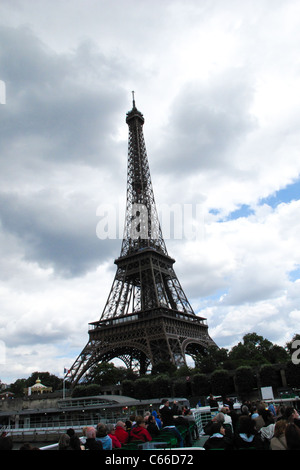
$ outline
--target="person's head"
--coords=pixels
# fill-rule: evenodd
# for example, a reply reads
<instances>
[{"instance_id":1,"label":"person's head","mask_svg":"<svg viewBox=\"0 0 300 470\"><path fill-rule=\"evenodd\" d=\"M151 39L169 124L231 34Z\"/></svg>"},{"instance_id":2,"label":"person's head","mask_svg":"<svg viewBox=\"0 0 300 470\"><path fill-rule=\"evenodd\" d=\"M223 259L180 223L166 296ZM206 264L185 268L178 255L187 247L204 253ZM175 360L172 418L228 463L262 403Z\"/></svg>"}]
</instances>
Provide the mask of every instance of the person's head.
<instances>
[{"instance_id":1,"label":"person's head","mask_svg":"<svg viewBox=\"0 0 300 470\"><path fill-rule=\"evenodd\" d=\"M300 450L300 430L298 426L293 423L288 423L285 432L287 446L289 450Z\"/></svg>"},{"instance_id":2,"label":"person's head","mask_svg":"<svg viewBox=\"0 0 300 470\"><path fill-rule=\"evenodd\" d=\"M255 423L253 419L249 416L243 415L241 415L238 422L238 431L241 435L243 433L247 435L247 436L254 435L255 431Z\"/></svg>"},{"instance_id":3,"label":"person's head","mask_svg":"<svg viewBox=\"0 0 300 470\"><path fill-rule=\"evenodd\" d=\"M114 434L115 432L115 426L113 424L109 423L106 424L107 432L109 434Z\"/></svg>"},{"instance_id":4,"label":"person's head","mask_svg":"<svg viewBox=\"0 0 300 470\"><path fill-rule=\"evenodd\" d=\"M167 399L163 399L161 403L163 406L169 406L169 400Z\"/></svg>"},{"instance_id":5,"label":"person's head","mask_svg":"<svg viewBox=\"0 0 300 470\"><path fill-rule=\"evenodd\" d=\"M87 427L86 430L86 437L89 439L94 439L96 436L96 432L95 428L91 427Z\"/></svg>"},{"instance_id":6,"label":"person's head","mask_svg":"<svg viewBox=\"0 0 300 470\"><path fill-rule=\"evenodd\" d=\"M224 435L225 431L225 430L221 422L214 422L211 427L210 432L211 435L219 433Z\"/></svg>"},{"instance_id":7,"label":"person's head","mask_svg":"<svg viewBox=\"0 0 300 470\"><path fill-rule=\"evenodd\" d=\"M67 430L67 434L71 437L72 437L76 434L75 433L74 429L70 428Z\"/></svg>"},{"instance_id":8,"label":"person's head","mask_svg":"<svg viewBox=\"0 0 300 470\"><path fill-rule=\"evenodd\" d=\"M145 420L143 416L137 416L136 419L136 425L139 426L145 427Z\"/></svg>"},{"instance_id":9,"label":"person's head","mask_svg":"<svg viewBox=\"0 0 300 470\"><path fill-rule=\"evenodd\" d=\"M283 419L280 419L280 420L276 422L274 430L274 437L276 437L278 438L284 434L287 426L287 421Z\"/></svg>"},{"instance_id":10,"label":"person's head","mask_svg":"<svg viewBox=\"0 0 300 470\"><path fill-rule=\"evenodd\" d=\"M154 416L152 415L151 415L147 417L147 422L148 424L155 423L156 421Z\"/></svg>"},{"instance_id":11,"label":"person's head","mask_svg":"<svg viewBox=\"0 0 300 470\"><path fill-rule=\"evenodd\" d=\"M103 437L107 435L107 429L105 424L103 423L98 423L97 428L97 436L99 437Z\"/></svg>"},{"instance_id":12,"label":"person's head","mask_svg":"<svg viewBox=\"0 0 300 470\"><path fill-rule=\"evenodd\" d=\"M248 406L244 404L245 405L242 405L241 411L242 415L249 416L249 412L250 414Z\"/></svg>"},{"instance_id":13,"label":"person's head","mask_svg":"<svg viewBox=\"0 0 300 470\"><path fill-rule=\"evenodd\" d=\"M261 402L260 402L257 407L257 411L259 415L262 415L266 409L265 404Z\"/></svg>"},{"instance_id":14,"label":"person's head","mask_svg":"<svg viewBox=\"0 0 300 470\"><path fill-rule=\"evenodd\" d=\"M286 407L285 405L282 405L278 407L278 414L282 416L283 416L285 415Z\"/></svg>"},{"instance_id":15,"label":"person's head","mask_svg":"<svg viewBox=\"0 0 300 470\"><path fill-rule=\"evenodd\" d=\"M262 411L261 415L264 421L266 426L268 426L270 424L274 423L274 418L271 412L267 409Z\"/></svg>"},{"instance_id":16,"label":"person's head","mask_svg":"<svg viewBox=\"0 0 300 470\"><path fill-rule=\"evenodd\" d=\"M221 412L219 412L213 419L214 422L217 422L223 424L225 420L225 415Z\"/></svg>"},{"instance_id":17,"label":"person's head","mask_svg":"<svg viewBox=\"0 0 300 470\"><path fill-rule=\"evenodd\" d=\"M59 443L59 449L63 449L68 447L70 443L70 437L69 435L65 433L60 436Z\"/></svg>"},{"instance_id":18,"label":"person's head","mask_svg":"<svg viewBox=\"0 0 300 470\"><path fill-rule=\"evenodd\" d=\"M126 424L122 421L117 421L116 424L116 428L121 428L125 429L126 428Z\"/></svg>"},{"instance_id":19,"label":"person's head","mask_svg":"<svg viewBox=\"0 0 300 470\"><path fill-rule=\"evenodd\" d=\"M288 422L293 422L294 419L298 419L299 417L299 415L297 411L294 407L290 406L287 406L285 410L285 416L284 414L285 420L286 418Z\"/></svg>"}]
</instances>

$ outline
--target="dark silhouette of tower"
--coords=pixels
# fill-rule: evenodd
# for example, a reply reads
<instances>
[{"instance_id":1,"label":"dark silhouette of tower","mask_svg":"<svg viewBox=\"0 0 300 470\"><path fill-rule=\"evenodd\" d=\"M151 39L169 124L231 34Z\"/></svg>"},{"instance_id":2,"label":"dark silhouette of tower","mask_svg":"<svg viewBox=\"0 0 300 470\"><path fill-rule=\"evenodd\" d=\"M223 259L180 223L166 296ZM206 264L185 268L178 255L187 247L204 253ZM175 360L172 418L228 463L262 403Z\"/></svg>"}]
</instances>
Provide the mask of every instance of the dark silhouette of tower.
<instances>
[{"instance_id":1,"label":"dark silhouette of tower","mask_svg":"<svg viewBox=\"0 0 300 470\"><path fill-rule=\"evenodd\" d=\"M144 373L151 367L161 362L169 361L178 367L186 363L186 355L194 356L202 352L210 345L215 344L208 334L208 327L204 318L197 316L194 312L178 280L173 268L175 260L168 255L157 214L143 132L144 117L136 107L133 93L133 109L127 113L126 119L129 129L127 185L127 200L124 235L120 255L115 261L117 268L111 290L100 320L89 324L89 341L70 369L67 377L74 385L85 375L94 364L120 357L128 368L138 369L140 373Z\"/></svg>"}]
</instances>

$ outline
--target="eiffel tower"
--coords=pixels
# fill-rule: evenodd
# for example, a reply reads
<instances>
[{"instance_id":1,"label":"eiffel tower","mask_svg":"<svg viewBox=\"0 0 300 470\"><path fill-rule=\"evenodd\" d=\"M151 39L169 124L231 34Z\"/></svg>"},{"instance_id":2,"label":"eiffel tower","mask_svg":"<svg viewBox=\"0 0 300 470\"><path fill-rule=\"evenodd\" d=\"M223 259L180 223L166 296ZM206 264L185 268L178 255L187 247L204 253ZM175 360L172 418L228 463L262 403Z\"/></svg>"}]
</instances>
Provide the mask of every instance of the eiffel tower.
<instances>
[{"instance_id":1,"label":"eiffel tower","mask_svg":"<svg viewBox=\"0 0 300 470\"><path fill-rule=\"evenodd\" d=\"M133 91L133 106L126 116L126 122L129 128L127 184L127 201L124 233L120 256L114 261L117 267L115 277L100 320L89 324L89 340L68 373L68 380L74 385L83 378L92 366L100 362L107 362L115 358L121 359L128 368L133 368L142 374L158 363L168 361L178 367L186 363L186 355L194 357L210 345L216 345L208 333L206 319L195 314L181 286L173 268L175 260L168 255L162 233L156 208L143 132L144 116L136 107Z\"/></svg>"}]
</instances>

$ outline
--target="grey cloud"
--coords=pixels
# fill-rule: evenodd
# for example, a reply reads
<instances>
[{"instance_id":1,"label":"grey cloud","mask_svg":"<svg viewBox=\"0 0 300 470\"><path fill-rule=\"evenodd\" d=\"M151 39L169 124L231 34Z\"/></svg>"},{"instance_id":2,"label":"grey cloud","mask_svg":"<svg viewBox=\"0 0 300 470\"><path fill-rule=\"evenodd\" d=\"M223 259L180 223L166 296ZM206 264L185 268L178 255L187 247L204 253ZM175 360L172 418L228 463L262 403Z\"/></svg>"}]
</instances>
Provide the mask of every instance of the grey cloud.
<instances>
[{"instance_id":1,"label":"grey cloud","mask_svg":"<svg viewBox=\"0 0 300 470\"><path fill-rule=\"evenodd\" d=\"M23 255L24 259L37 262L42 267L53 267L55 273L65 276L78 276L91 269L95 269L100 263L117 255L120 245L120 240L100 240L96 235L96 228L97 220L93 206L84 202L80 205L73 201L61 203L58 196L56 200L49 193L37 194L25 197L14 195L0 195L1 218L3 230L17 236L24 251Z\"/></svg>"},{"instance_id":2,"label":"grey cloud","mask_svg":"<svg viewBox=\"0 0 300 470\"><path fill-rule=\"evenodd\" d=\"M56 54L45 47L28 29L22 28L15 29L0 27L0 39L2 46L0 54L1 79L5 81L7 90L7 105L1 109L0 137L4 149L9 153L13 137L15 150L18 144L24 160L33 149L35 140L40 142L38 159L72 163L83 160L86 164L108 166L107 156L112 142L111 129L120 117L120 107L124 102L125 95L117 81L124 66L116 59L107 60L91 43L80 44L71 54ZM116 155L111 150L110 162Z\"/></svg>"},{"instance_id":3,"label":"grey cloud","mask_svg":"<svg viewBox=\"0 0 300 470\"><path fill-rule=\"evenodd\" d=\"M216 77L206 85L199 83L192 83L184 86L174 101L170 116L169 128L165 130L164 145L167 147L157 149L157 154L160 153L164 158L157 156L154 164L173 172L180 171L183 176L199 171L215 171L221 174L225 169L235 170L237 156L236 152L241 141L257 125L249 110L253 95L253 91L250 85L250 80L245 78L243 70L231 69L221 77Z\"/></svg>"},{"instance_id":4,"label":"grey cloud","mask_svg":"<svg viewBox=\"0 0 300 470\"><path fill-rule=\"evenodd\" d=\"M126 178L126 149L121 142L116 140L113 134L121 123L125 126L125 112L119 109L124 103L126 96L118 82L124 66L118 58L105 58L93 43L87 42L81 44L68 54L57 54L50 50L27 28L7 28L0 25L0 57L1 77L7 84L7 104L0 109L0 137L2 144L0 163L1 190L0 199L0 218L4 232L16 235L22 248L24 259L37 262L44 267L52 266L56 273L66 276L76 276L94 268L109 257L117 256L120 248L120 240L99 240L96 235L96 227L98 220L96 216L97 200L109 203L110 194L119 187L118 180L122 181L125 198ZM99 193L92 194L88 181L82 180L82 186L78 187L80 168L90 167L92 172L81 173L83 179L88 174L92 179L90 186L95 188L99 177Z\"/></svg>"},{"instance_id":5,"label":"grey cloud","mask_svg":"<svg viewBox=\"0 0 300 470\"><path fill-rule=\"evenodd\" d=\"M53 325L53 331L46 334L41 333L37 332L36 333L28 329L24 326L18 330L11 333L7 337L6 343L6 347L13 347L17 344L18 346L22 346L26 345L28 346L35 345L35 347L40 344L42 345L58 343L63 341L68 333L66 329L56 330ZM34 351L31 352L30 355L34 355Z\"/></svg>"}]
</instances>

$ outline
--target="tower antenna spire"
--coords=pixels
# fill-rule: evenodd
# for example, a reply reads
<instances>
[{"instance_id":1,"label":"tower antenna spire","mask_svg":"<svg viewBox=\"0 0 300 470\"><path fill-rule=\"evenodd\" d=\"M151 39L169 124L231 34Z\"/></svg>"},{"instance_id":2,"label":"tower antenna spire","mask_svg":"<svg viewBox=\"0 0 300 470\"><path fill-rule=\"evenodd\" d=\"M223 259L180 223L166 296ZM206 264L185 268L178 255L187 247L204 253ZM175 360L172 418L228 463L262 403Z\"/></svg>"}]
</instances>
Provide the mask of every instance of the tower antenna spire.
<instances>
[{"instance_id":1,"label":"tower antenna spire","mask_svg":"<svg viewBox=\"0 0 300 470\"><path fill-rule=\"evenodd\" d=\"M136 92L132 91L133 106L134 109L135 107L135 98L134 93Z\"/></svg>"}]
</instances>

